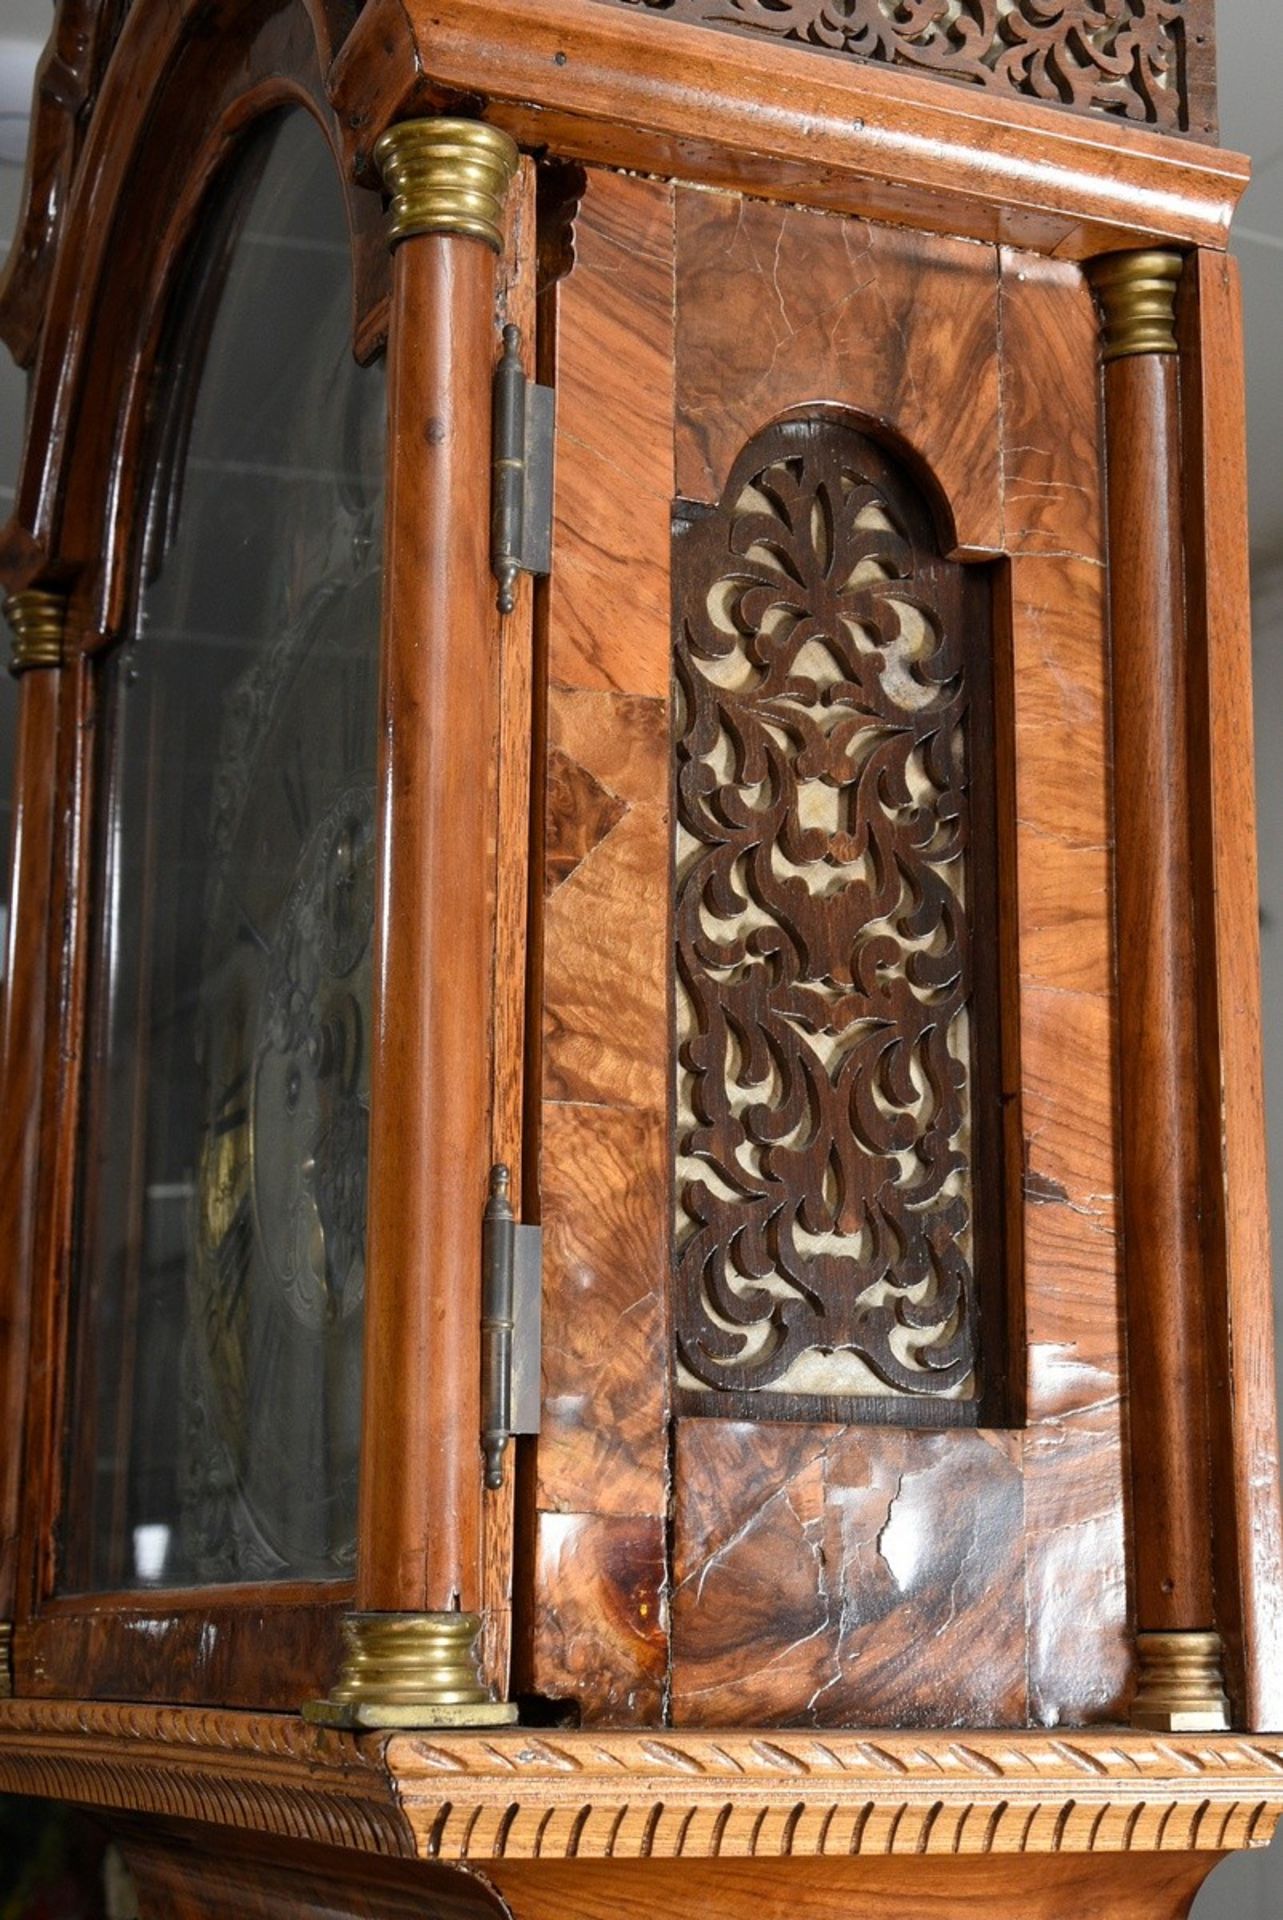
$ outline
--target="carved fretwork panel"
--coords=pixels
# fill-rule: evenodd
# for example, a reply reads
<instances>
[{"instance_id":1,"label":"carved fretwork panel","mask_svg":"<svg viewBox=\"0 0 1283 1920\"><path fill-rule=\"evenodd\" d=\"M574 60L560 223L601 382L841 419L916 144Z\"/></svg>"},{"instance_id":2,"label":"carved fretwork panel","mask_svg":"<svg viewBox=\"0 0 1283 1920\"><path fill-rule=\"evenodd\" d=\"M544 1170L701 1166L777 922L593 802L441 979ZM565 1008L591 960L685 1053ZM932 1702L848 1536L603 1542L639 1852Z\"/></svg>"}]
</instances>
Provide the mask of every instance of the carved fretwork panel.
<instances>
[{"instance_id":1,"label":"carved fretwork panel","mask_svg":"<svg viewBox=\"0 0 1283 1920\"><path fill-rule=\"evenodd\" d=\"M770 427L740 455L717 508L678 507L675 524L676 836L676 1324L680 1386L713 1411L799 1413L798 1396L831 1413L833 1395L850 1402L849 1416L947 1425L977 1418L982 1395L980 1282L995 1293L999 1275L993 809L987 581L943 559L921 491L880 447L839 419L809 418Z\"/></svg>"},{"instance_id":2,"label":"carved fretwork panel","mask_svg":"<svg viewBox=\"0 0 1283 1920\"><path fill-rule=\"evenodd\" d=\"M614 4L893 65L1054 104L1121 117L1164 131L1215 138L1212 0L610 0Z\"/></svg>"}]
</instances>

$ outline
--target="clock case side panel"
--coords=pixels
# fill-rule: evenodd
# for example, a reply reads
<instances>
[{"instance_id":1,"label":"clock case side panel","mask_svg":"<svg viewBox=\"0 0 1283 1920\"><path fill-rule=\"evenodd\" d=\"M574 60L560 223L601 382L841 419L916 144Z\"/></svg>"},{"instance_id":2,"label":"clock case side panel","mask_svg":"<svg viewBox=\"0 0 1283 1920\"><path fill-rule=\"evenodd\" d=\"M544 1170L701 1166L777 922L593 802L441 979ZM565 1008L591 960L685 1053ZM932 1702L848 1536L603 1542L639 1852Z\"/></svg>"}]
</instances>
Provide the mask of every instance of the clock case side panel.
<instances>
[{"instance_id":1,"label":"clock case side panel","mask_svg":"<svg viewBox=\"0 0 1283 1920\"><path fill-rule=\"evenodd\" d=\"M137 566L138 531L147 509L148 404L173 294L213 190L244 135L275 109L301 108L319 124L345 180L351 162L326 101L322 77L339 21L299 5L256 20L251 8L227 6L223 33L210 41L192 32L192 11L161 20L155 9L138 8L106 76L63 226L34 376L28 443L15 520L5 539L6 559L69 584L68 663L55 773L56 847L47 925L51 929L40 1131L39 1221L32 1249L33 1335L27 1415L25 1503L15 1637L17 1691L290 1704L323 1683L339 1660L339 1612L351 1595L346 1583L53 1599L67 1406L68 1303L77 1175L85 990L93 657L128 631ZM376 196L349 188L356 355L366 361L378 351L386 324L386 254ZM191 154L187 167L175 169L174 153Z\"/></svg>"},{"instance_id":2,"label":"clock case side panel","mask_svg":"<svg viewBox=\"0 0 1283 1920\"><path fill-rule=\"evenodd\" d=\"M552 576L539 589L536 740L532 766L531 956L526 1151L527 1201L537 1201L544 1239L543 1422L538 1440L523 1444L514 1671L517 1692L574 1704L586 1719L647 1726L663 1719L667 1655L666 1585L669 1484L667 1355L668 967L669 526L673 493L673 188L606 172L548 167L543 174L540 378L555 381L558 443Z\"/></svg>"},{"instance_id":3,"label":"clock case side panel","mask_svg":"<svg viewBox=\"0 0 1283 1920\"><path fill-rule=\"evenodd\" d=\"M543 835L541 1052L533 1076L543 1115L539 1179L546 1247L545 1422L528 1491L518 1668L523 1689L576 1704L587 1724L937 1722L1117 1719L1131 1681L1116 1207L1106 612L1102 584L1101 426L1094 306L1078 266L809 213L591 169L573 226L573 270L555 286L559 456L556 557L547 602L548 737L536 775L536 828ZM672 892L662 830L669 726L671 502L715 499L737 450L760 424L816 398L870 417L947 481L957 554L988 572L994 607L1001 913L1008 950L1000 990L1008 1298L996 1329L1010 1427L908 1433L894 1429L697 1418L671 1419L663 1376L671 1169L658 1113L668 1065L666 913L634 910ZM949 1537L949 1508L985 1511L1008 1557L986 1620L991 1655L951 1662L949 1704L940 1708L942 1663L917 1666L893 1608L859 1625L835 1565L890 1580L873 1543L890 1526L890 1555L916 1592L918 1635L930 1639L954 1575L977 1562L973 1540ZM942 1540L941 1565L911 1575L896 1553L899 1531ZM1066 393L1069 433L1039 434L1048 389ZM958 414L947 399L962 384L984 407ZM962 1611L956 1629L974 1638L981 1617Z\"/></svg>"},{"instance_id":4,"label":"clock case side panel","mask_svg":"<svg viewBox=\"0 0 1283 1920\"><path fill-rule=\"evenodd\" d=\"M985 564L994 614L1002 1098L1006 1128L1005 1256L1008 1301L986 1327L1006 1404L971 1431L678 1419L674 1478L672 1715L675 1724L958 1725L1082 1724L1118 1717L1130 1680L1116 1189L1115 1037L1110 1014L1112 952L1101 442L1093 302L1078 268L1017 252L768 206L679 191L677 472L682 495L714 496L757 410L805 406L809 389L866 414L935 474L952 510L951 556ZM1047 393L1060 394L1068 428L1047 435ZM903 1540L933 1545L901 1556Z\"/></svg>"}]
</instances>

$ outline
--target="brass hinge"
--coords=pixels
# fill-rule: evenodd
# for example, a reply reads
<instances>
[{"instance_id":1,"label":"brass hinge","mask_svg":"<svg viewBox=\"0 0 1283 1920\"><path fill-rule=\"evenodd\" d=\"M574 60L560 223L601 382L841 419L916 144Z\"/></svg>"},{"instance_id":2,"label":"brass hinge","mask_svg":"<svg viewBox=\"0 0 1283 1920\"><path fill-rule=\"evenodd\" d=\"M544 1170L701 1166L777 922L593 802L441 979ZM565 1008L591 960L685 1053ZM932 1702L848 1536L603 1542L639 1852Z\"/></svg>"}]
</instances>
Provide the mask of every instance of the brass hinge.
<instances>
[{"instance_id":1,"label":"brass hinge","mask_svg":"<svg viewBox=\"0 0 1283 1920\"><path fill-rule=\"evenodd\" d=\"M512 612L518 572L546 575L551 569L555 398L553 390L527 381L520 355L521 333L511 324L503 332L504 351L494 376L493 421L492 567L499 584L498 604L502 614Z\"/></svg>"},{"instance_id":2,"label":"brass hinge","mask_svg":"<svg viewBox=\"0 0 1283 1920\"><path fill-rule=\"evenodd\" d=\"M497 1164L491 1171L489 1195L483 1218L482 1433L486 1488L497 1489L502 1485L502 1458L510 1436L538 1434L541 1410L541 1331L542 1229L517 1223L511 1207L509 1169Z\"/></svg>"}]
</instances>

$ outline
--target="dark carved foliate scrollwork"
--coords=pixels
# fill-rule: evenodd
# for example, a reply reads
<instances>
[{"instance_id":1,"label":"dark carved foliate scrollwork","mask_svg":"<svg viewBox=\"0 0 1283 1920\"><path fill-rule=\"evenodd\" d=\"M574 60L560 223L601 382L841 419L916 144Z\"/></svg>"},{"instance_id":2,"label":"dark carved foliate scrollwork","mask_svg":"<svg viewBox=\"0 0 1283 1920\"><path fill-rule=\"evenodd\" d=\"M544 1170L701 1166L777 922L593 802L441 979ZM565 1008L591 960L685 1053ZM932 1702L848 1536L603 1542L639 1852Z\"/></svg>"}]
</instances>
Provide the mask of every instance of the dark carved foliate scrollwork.
<instances>
[{"instance_id":1,"label":"dark carved foliate scrollwork","mask_svg":"<svg viewBox=\"0 0 1283 1920\"><path fill-rule=\"evenodd\" d=\"M1213 133L1213 127L1200 119L1213 90L1210 0L612 0L616 4L690 21L766 35L867 60L899 65L1056 104L1121 116L1169 132Z\"/></svg>"},{"instance_id":2,"label":"dark carved foliate scrollwork","mask_svg":"<svg viewBox=\"0 0 1283 1920\"><path fill-rule=\"evenodd\" d=\"M978 1195L978 1168L993 1146L979 1059L996 1048L993 993L976 997L973 955L981 931L992 975L992 807L973 773L978 731L990 760L986 585L940 555L922 497L884 452L844 422L816 418L768 428L742 454L716 509L679 506L675 523L676 627L677 1321L680 1376L686 1389L852 1398L906 1396L950 1402L954 1420L979 1396L976 1259L993 1260L994 1176Z\"/></svg>"}]
</instances>

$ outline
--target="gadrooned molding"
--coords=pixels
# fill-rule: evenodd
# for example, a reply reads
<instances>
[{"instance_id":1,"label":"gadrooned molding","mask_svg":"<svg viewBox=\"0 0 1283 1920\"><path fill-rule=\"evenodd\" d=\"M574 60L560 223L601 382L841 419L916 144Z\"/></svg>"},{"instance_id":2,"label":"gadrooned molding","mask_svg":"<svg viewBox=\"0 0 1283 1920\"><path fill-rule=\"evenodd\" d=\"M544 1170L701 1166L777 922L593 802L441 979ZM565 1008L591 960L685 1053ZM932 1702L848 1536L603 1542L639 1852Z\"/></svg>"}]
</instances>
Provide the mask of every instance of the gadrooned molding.
<instances>
[{"instance_id":1,"label":"gadrooned molding","mask_svg":"<svg viewBox=\"0 0 1283 1920\"><path fill-rule=\"evenodd\" d=\"M739 1858L1222 1851L1267 1844L1283 1809L1283 1736L1169 1736L1103 1731L1064 1734L723 1732L446 1734L355 1736L307 1726L295 1717L214 1709L23 1701L0 1702L0 1789L382 1854L478 1865L488 1860Z\"/></svg>"},{"instance_id":2,"label":"gadrooned molding","mask_svg":"<svg viewBox=\"0 0 1283 1920\"><path fill-rule=\"evenodd\" d=\"M394 1739L385 1756L422 1856L447 1861L556 1858L678 1858L1227 1850L1266 1844L1283 1809L1283 1740L1092 1733L1049 1735L737 1732L519 1736L496 1739Z\"/></svg>"},{"instance_id":3,"label":"gadrooned molding","mask_svg":"<svg viewBox=\"0 0 1283 1920\"><path fill-rule=\"evenodd\" d=\"M808 1734L804 1732L669 1732L614 1734L337 1734L287 1715L26 1699L0 1702L0 1789L389 1855L456 1862L555 1859L802 1859L846 1855L1221 1852L1266 1844L1283 1809L1283 1736L1163 1736L1116 1731L1057 1734Z\"/></svg>"},{"instance_id":4,"label":"gadrooned molding","mask_svg":"<svg viewBox=\"0 0 1283 1920\"><path fill-rule=\"evenodd\" d=\"M294 1717L217 1709L10 1700L0 1703L0 1791L51 1798L114 1811L137 1812L399 1857L414 1857L415 1839L399 1808L394 1785L381 1760L380 1745L309 1726Z\"/></svg>"}]
</instances>

